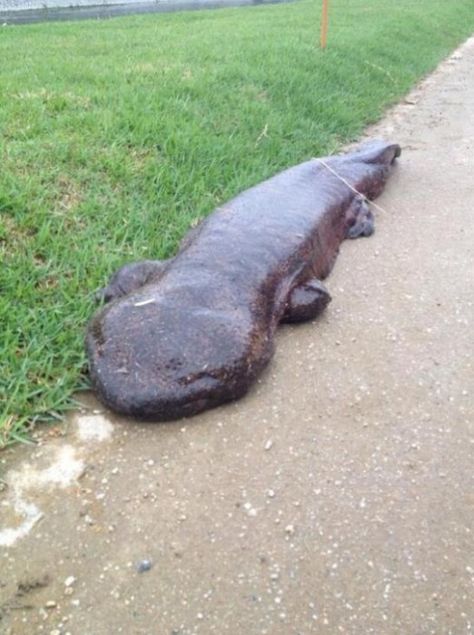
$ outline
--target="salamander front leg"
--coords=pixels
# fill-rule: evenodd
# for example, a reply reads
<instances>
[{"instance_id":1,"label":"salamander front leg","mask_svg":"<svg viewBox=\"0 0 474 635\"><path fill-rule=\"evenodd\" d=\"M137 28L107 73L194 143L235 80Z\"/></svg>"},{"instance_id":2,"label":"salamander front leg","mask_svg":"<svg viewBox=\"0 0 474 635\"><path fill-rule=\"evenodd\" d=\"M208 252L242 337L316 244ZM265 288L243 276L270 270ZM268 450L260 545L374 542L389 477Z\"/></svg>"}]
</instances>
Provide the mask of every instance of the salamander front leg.
<instances>
[{"instance_id":1,"label":"salamander front leg","mask_svg":"<svg viewBox=\"0 0 474 635\"><path fill-rule=\"evenodd\" d=\"M331 297L326 288L319 279L313 278L293 288L289 295L286 305L284 315L280 321L283 323L293 323L306 321L314 318L321 313L330 301Z\"/></svg>"},{"instance_id":2,"label":"salamander front leg","mask_svg":"<svg viewBox=\"0 0 474 635\"><path fill-rule=\"evenodd\" d=\"M346 234L346 237L352 239L364 236L369 236L373 234L375 229L374 222L374 217L366 201L363 197L356 197L353 200L347 214L347 220L348 226Z\"/></svg>"},{"instance_id":3,"label":"salamander front leg","mask_svg":"<svg viewBox=\"0 0 474 635\"><path fill-rule=\"evenodd\" d=\"M170 264L171 259L159 261L146 260L125 265L115 272L112 276L108 285L96 292L95 297L97 301L101 301L108 302L112 300L128 294L160 276Z\"/></svg>"}]
</instances>

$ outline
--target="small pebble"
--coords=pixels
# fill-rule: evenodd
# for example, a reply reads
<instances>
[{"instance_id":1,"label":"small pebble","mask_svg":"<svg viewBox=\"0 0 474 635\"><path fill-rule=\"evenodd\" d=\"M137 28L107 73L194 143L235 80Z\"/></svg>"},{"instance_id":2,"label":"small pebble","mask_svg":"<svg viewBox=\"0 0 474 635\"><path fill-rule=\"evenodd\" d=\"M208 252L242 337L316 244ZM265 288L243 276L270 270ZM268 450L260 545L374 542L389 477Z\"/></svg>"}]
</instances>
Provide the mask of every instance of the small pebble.
<instances>
[{"instance_id":1,"label":"small pebble","mask_svg":"<svg viewBox=\"0 0 474 635\"><path fill-rule=\"evenodd\" d=\"M76 582L76 578L74 576L70 576L65 579L64 584L66 587L70 587L71 586Z\"/></svg>"},{"instance_id":2,"label":"small pebble","mask_svg":"<svg viewBox=\"0 0 474 635\"><path fill-rule=\"evenodd\" d=\"M138 563L137 568L138 573L141 573L149 571L152 567L152 563L149 559L144 559Z\"/></svg>"},{"instance_id":3,"label":"small pebble","mask_svg":"<svg viewBox=\"0 0 474 635\"><path fill-rule=\"evenodd\" d=\"M270 438L265 444L264 449L267 451L271 449L273 445L273 442Z\"/></svg>"},{"instance_id":4,"label":"small pebble","mask_svg":"<svg viewBox=\"0 0 474 635\"><path fill-rule=\"evenodd\" d=\"M290 524L285 527L285 531L286 533L291 535L295 533L295 530L294 525Z\"/></svg>"},{"instance_id":5,"label":"small pebble","mask_svg":"<svg viewBox=\"0 0 474 635\"><path fill-rule=\"evenodd\" d=\"M45 608L49 609L54 608L58 605L57 604L55 601L50 600L45 603Z\"/></svg>"}]
</instances>

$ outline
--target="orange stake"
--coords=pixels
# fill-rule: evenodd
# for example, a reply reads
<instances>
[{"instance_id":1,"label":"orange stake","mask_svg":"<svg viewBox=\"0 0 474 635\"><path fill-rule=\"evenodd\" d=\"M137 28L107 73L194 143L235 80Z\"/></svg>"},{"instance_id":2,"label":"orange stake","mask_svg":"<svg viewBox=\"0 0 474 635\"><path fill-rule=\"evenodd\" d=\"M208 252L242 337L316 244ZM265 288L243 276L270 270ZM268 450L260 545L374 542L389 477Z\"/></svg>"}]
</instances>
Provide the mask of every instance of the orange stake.
<instances>
[{"instance_id":1,"label":"orange stake","mask_svg":"<svg viewBox=\"0 0 474 635\"><path fill-rule=\"evenodd\" d=\"M329 0L323 0L322 7L321 23L321 27L320 44L322 49L325 49L327 44L328 19L328 10Z\"/></svg>"}]
</instances>

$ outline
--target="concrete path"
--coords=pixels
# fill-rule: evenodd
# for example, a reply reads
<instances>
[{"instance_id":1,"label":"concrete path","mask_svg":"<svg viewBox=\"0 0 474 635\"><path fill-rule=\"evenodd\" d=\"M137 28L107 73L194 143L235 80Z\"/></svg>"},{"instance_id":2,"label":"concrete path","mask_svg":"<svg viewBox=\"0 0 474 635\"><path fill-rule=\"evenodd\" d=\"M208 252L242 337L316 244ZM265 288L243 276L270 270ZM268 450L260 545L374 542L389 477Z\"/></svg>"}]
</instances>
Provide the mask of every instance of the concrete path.
<instances>
[{"instance_id":1,"label":"concrete path","mask_svg":"<svg viewBox=\"0 0 474 635\"><path fill-rule=\"evenodd\" d=\"M345 243L328 285L334 299L324 317L309 325L282 328L275 359L255 390L246 399L185 422L149 426L114 418L90 398L63 428L40 430L38 448L17 448L1 455L7 485L1 495L0 603L2 632L17 635L36 633L83 635L137 634L326 635L465 635L474 629L474 374L473 363L474 329L474 38L369 133L401 142L404 150L400 163L381 200L374 237Z\"/></svg>"},{"instance_id":2,"label":"concrete path","mask_svg":"<svg viewBox=\"0 0 474 635\"><path fill-rule=\"evenodd\" d=\"M0 0L0 25L5 26L9 25L56 21L66 21L90 19L105 19L128 15L158 13L164 13L194 10L205 10L221 8L249 6L267 4L286 3L294 0L102 0L99 4L98 0L75 0L67 5L68 0Z\"/></svg>"}]
</instances>

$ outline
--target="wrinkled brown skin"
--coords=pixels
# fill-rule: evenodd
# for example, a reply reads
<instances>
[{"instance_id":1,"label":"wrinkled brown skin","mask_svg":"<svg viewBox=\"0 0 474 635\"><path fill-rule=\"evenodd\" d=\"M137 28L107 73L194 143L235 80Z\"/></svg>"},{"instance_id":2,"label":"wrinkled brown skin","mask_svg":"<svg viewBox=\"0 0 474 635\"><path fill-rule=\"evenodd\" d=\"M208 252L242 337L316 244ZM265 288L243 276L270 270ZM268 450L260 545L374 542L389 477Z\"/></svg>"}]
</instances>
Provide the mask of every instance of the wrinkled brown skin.
<instances>
[{"instance_id":1,"label":"wrinkled brown skin","mask_svg":"<svg viewBox=\"0 0 474 635\"><path fill-rule=\"evenodd\" d=\"M113 300L94 316L88 327L87 342L91 379L100 399L114 411L139 418L158 421L189 416L244 395L273 355L275 330L281 321L295 322L314 318L329 302L330 296L320 281L329 274L343 239L373 233L373 218L363 198L373 199L381 193L393 162L400 154L400 146L378 141L363 145L358 152L325 158L324 162L359 192L360 197L316 159L295 166L244 192L220 207L187 236L176 256L168 261L148 261L127 265L118 271L100 295L106 301Z\"/></svg>"}]
</instances>

